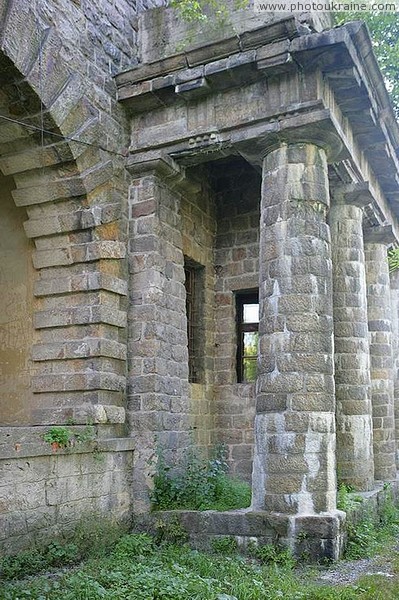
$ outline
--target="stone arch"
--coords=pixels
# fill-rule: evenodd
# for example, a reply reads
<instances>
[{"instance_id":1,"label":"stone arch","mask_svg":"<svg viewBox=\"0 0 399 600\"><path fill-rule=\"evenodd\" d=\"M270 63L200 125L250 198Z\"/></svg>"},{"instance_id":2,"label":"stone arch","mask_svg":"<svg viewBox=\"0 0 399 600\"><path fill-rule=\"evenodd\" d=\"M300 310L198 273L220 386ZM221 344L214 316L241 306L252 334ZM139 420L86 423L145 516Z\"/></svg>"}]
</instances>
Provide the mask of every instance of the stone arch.
<instances>
[{"instance_id":1,"label":"stone arch","mask_svg":"<svg viewBox=\"0 0 399 600\"><path fill-rule=\"evenodd\" d=\"M10 2L0 8L0 113L5 118L0 118L0 172L14 180L13 197L16 207L24 207L28 217L24 224L26 236L34 242L33 263L37 273L33 291L35 340L30 352L34 367L30 386L33 396L30 419L32 425L58 423L71 419L77 423L93 422L110 423L123 422L124 366L126 352L122 333L126 320L123 302L127 286L123 277L125 248L120 225L123 184L115 176L115 170L121 171L122 158L99 149L101 134L100 122L106 120L99 109L90 101L82 74L71 69L56 29L38 17L28 3ZM82 140L87 144L74 142L70 138ZM51 134L38 131L43 126ZM22 120L26 125L15 123Z\"/></svg>"}]
</instances>

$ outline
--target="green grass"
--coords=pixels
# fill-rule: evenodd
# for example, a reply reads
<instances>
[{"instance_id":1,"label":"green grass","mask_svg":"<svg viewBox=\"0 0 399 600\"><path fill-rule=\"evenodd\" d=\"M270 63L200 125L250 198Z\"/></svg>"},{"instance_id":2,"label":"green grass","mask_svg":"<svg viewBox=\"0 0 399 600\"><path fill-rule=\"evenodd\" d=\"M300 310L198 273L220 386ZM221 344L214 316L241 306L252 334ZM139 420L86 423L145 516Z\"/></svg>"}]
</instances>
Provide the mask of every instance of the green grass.
<instances>
[{"instance_id":1,"label":"green grass","mask_svg":"<svg viewBox=\"0 0 399 600\"><path fill-rule=\"evenodd\" d=\"M101 599L124 600L317 600L371 600L399 598L399 578L388 579L380 576L364 577L355 585L336 587L318 584L314 581L318 571L309 569L296 571L293 567L293 561L269 550L259 551L259 558L264 557L265 561L237 555L229 538L223 544L215 545L212 553L198 552L185 545L160 544L145 534L122 535L104 556L89 559L83 563L61 570L56 570L22 580L4 582L0 587L0 600L61 600L96 600Z\"/></svg>"},{"instance_id":2,"label":"green grass","mask_svg":"<svg viewBox=\"0 0 399 600\"><path fill-rule=\"evenodd\" d=\"M34 549L0 560L0 600L100 600L264 600L397 600L399 596L399 553L394 547L399 535L399 512L394 504L392 495L388 488L386 496L380 503L380 515L377 525L366 512L358 523L349 527L346 557L353 559L374 556L378 551L382 565L388 558L392 566L393 577L377 575L363 576L353 585L326 585L317 580L320 571L314 568L297 566L289 550L272 546L249 545L246 556L238 555L235 537L221 536L213 540L212 552L206 553L190 549L186 542L187 534L178 522L159 519L156 538L145 534L127 534L115 524L95 517L87 518L68 536L61 540L54 540L45 547ZM340 500L349 509L360 502L344 489Z\"/></svg>"}]
</instances>

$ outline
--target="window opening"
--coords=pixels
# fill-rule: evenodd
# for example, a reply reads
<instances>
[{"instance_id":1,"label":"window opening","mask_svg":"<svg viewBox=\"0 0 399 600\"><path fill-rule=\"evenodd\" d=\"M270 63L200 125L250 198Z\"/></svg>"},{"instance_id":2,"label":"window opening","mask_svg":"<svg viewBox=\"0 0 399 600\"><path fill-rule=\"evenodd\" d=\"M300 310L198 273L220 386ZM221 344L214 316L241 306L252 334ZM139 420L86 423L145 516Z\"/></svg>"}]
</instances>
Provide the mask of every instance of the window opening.
<instances>
[{"instance_id":1,"label":"window opening","mask_svg":"<svg viewBox=\"0 0 399 600\"><path fill-rule=\"evenodd\" d=\"M201 281L203 268L198 265L193 266L191 262L185 264L186 313L187 321L188 364L189 372L189 382L198 384L201 380L202 370L202 356L203 352L202 345L202 301L201 294L202 288Z\"/></svg>"},{"instance_id":2,"label":"window opening","mask_svg":"<svg viewBox=\"0 0 399 600\"><path fill-rule=\"evenodd\" d=\"M237 381L244 383L251 383L256 380L257 370L258 346L259 332L259 302L258 291L239 292L236 296L237 334Z\"/></svg>"}]
</instances>

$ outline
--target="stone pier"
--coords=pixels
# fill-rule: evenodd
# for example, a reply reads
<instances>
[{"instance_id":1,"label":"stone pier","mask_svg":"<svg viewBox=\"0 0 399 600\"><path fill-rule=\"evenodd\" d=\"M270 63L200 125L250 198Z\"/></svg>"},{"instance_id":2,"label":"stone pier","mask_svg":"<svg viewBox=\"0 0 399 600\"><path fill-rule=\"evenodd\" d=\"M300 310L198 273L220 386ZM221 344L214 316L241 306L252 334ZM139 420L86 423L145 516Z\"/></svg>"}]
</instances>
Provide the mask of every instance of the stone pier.
<instances>
[{"instance_id":1,"label":"stone pier","mask_svg":"<svg viewBox=\"0 0 399 600\"><path fill-rule=\"evenodd\" d=\"M393 338L392 342L393 356L393 371L394 393L394 404L395 426L396 452L396 467L398 470L399 464L399 270L395 270L390 273L391 296L392 314L392 330Z\"/></svg>"},{"instance_id":2,"label":"stone pier","mask_svg":"<svg viewBox=\"0 0 399 600\"><path fill-rule=\"evenodd\" d=\"M373 489L374 477L370 366L363 236L362 223L363 213L362 208L369 200L361 186L352 184L335 190L329 216L332 240L333 276L333 301L334 323L337 448L337 475L339 481L359 491L365 491Z\"/></svg>"},{"instance_id":3,"label":"stone pier","mask_svg":"<svg viewBox=\"0 0 399 600\"><path fill-rule=\"evenodd\" d=\"M332 273L329 227L326 223L326 212L329 202L326 155L325 151L309 142L280 146L264 159L261 211L260 267L260 335L255 427L255 451L253 477L253 509L297 515L311 515L335 510L336 479L335 474L335 406L333 372Z\"/></svg>"},{"instance_id":4,"label":"stone pier","mask_svg":"<svg viewBox=\"0 0 399 600\"><path fill-rule=\"evenodd\" d=\"M392 321L390 287L390 281L387 257L387 246L394 241L391 226L379 226L364 229L368 312L368 321L370 340L371 378L374 452L375 479L386 481L396 479L396 468L395 459L396 449L394 415L393 359L392 354Z\"/></svg>"}]
</instances>

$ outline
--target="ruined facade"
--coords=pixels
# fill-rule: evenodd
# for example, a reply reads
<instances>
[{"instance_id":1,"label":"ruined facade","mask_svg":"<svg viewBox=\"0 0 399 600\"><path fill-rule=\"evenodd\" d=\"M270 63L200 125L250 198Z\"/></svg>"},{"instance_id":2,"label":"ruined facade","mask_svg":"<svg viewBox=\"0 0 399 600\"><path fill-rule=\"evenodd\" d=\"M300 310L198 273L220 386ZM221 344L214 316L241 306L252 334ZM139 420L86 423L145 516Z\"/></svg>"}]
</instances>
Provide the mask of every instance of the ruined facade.
<instances>
[{"instance_id":1,"label":"ruined facade","mask_svg":"<svg viewBox=\"0 0 399 600\"><path fill-rule=\"evenodd\" d=\"M337 479L362 492L396 479L398 423L397 372L399 278L388 273L387 249L398 243L399 132L364 25L355 22L332 30L327 14L269 14L257 17L250 10L235 12L226 28L212 30L195 43L173 10L129 0L2 1L0 5L1 41L0 81L0 320L0 542L3 550L16 550L74 525L85 514L95 512L121 519L148 513L152 463L157 447L171 463L193 443L207 449L220 442L226 445L232 472L253 483L251 510L219 518L219 527L209 533L278 539L296 548L306 536L315 556L339 556L345 517L336 507ZM54 451L44 438L54 425L63 425L74 435L74 446Z\"/></svg>"}]
</instances>

